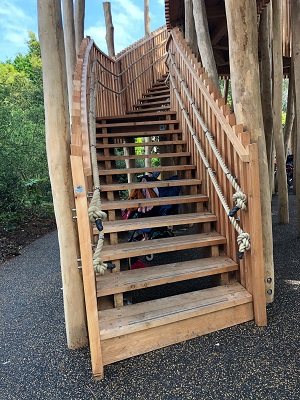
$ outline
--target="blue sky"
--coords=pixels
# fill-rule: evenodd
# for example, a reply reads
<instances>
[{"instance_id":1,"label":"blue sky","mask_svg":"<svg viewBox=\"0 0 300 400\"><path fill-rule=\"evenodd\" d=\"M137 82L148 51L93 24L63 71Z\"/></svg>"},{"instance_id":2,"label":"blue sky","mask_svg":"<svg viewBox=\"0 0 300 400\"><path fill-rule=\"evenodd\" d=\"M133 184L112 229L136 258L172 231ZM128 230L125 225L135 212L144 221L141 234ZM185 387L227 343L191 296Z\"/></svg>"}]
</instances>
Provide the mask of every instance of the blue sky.
<instances>
[{"instance_id":1,"label":"blue sky","mask_svg":"<svg viewBox=\"0 0 300 400\"><path fill-rule=\"evenodd\" d=\"M0 0L0 61L5 61L8 59L13 59L18 52L25 54L27 50L27 46L25 42L28 37L27 31L32 29L38 36L37 15L37 0ZM111 0L111 5L115 39L115 49L117 53L144 36L144 0ZM85 25L85 35L90 35L103 52L107 53L105 37L105 25L102 1L96 0L86 0ZM152 31L165 24L164 4L164 0L149 0L149 4L151 21L151 31Z\"/></svg>"}]
</instances>

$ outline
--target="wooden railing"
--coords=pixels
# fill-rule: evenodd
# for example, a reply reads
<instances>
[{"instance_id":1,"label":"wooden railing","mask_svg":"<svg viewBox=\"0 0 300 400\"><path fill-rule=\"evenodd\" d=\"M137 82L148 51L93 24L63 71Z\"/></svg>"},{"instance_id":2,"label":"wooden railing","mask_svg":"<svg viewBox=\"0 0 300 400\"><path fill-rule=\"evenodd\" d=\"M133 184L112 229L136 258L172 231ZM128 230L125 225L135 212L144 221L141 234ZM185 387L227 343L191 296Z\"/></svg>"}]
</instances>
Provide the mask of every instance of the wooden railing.
<instances>
[{"instance_id":1,"label":"wooden railing","mask_svg":"<svg viewBox=\"0 0 300 400\"><path fill-rule=\"evenodd\" d=\"M218 216L216 230L227 238L226 254L240 264L240 280L243 286L253 295L255 316L256 323L263 326L266 322L264 272L262 245L259 181L258 172L257 144L250 144L250 132L243 132L243 125L236 125L234 114L230 114L230 108L221 97L219 92L215 89L201 65L194 56L179 30L175 28L171 33L167 46L168 56L167 62L172 79L175 83L175 88L171 88L171 109L176 110L181 118L183 132L192 156L192 162L196 165L197 177L204 182L203 192L210 197L209 210ZM194 112L195 106L199 111L203 121L214 138L214 142L232 176L236 177L239 185L248 197L247 211L239 212L238 216L240 220L239 224L243 231L250 233L251 243L251 249L245 252L244 257L241 261L238 257L237 232L230 223L221 201L216 192L212 182L208 176L207 170L194 143L189 126L183 114L188 114L193 130L196 135L213 170L219 186L228 205L233 205L234 190L219 164L215 155L206 138L205 133ZM185 88L187 87L194 101L187 96ZM179 93L182 103L179 102L174 89ZM180 78L176 72L180 70Z\"/></svg>"}]
</instances>

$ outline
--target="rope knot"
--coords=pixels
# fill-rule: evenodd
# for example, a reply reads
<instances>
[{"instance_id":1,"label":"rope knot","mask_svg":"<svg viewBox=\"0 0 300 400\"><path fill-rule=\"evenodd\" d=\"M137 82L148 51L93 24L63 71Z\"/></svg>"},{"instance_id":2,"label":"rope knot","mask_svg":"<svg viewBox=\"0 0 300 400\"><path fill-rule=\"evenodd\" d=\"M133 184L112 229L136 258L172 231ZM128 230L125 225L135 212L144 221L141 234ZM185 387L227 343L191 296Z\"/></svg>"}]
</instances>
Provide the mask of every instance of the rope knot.
<instances>
[{"instance_id":1,"label":"rope knot","mask_svg":"<svg viewBox=\"0 0 300 400\"><path fill-rule=\"evenodd\" d=\"M242 259L245 251L250 249L250 236L248 233L244 232L237 236L237 242L239 246L239 251L238 256L241 260Z\"/></svg>"},{"instance_id":2,"label":"rope knot","mask_svg":"<svg viewBox=\"0 0 300 400\"><path fill-rule=\"evenodd\" d=\"M246 205L247 201L247 197L243 192L239 191L233 195L233 200L235 203L235 205L230 212L229 214L232 218L237 212L237 211L241 209L243 211L247 210L247 206Z\"/></svg>"}]
</instances>

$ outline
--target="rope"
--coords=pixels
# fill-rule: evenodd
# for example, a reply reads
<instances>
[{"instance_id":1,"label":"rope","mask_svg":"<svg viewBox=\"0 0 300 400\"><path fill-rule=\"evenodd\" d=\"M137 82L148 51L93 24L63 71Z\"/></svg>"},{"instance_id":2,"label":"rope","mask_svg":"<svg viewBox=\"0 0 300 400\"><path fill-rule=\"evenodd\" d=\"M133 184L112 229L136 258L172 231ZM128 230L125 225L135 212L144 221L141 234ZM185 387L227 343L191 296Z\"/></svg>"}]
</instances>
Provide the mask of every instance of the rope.
<instances>
[{"instance_id":1,"label":"rope","mask_svg":"<svg viewBox=\"0 0 300 400\"><path fill-rule=\"evenodd\" d=\"M169 50L168 54L175 71L179 79L180 83L184 90L187 97L190 102L195 115L202 128L209 143L221 167L224 172L226 177L237 192L233 196L233 200L235 203L235 205L230 212L231 217L235 215L239 209L243 210L243 211L247 209L246 205L247 201L247 197L237 183L235 179L230 172L218 150L213 139L213 136L210 132L208 128L202 118L197 107L195 106L195 102L192 98L190 93L187 88L182 78L174 60L173 54Z\"/></svg>"},{"instance_id":2,"label":"rope","mask_svg":"<svg viewBox=\"0 0 300 400\"><path fill-rule=\"evenodd\" d=\"M93 196L89 206L88 211L89 218L91 222L95 224L100 233L103 229L102 220L107 219L107 214L101 210L100 181L98 169L97 159L96 144L96 136L95 113L94 114L97 91L97 87L95 84L95 60L92 68L90 90L90 103L89 124L91 155L92 171L93 175L94 189ZM109 267L108 264L102 262L100 255L103 246L104 240L104 235L99 235L98 243L94 252L93 257L93 264L95 273L102 275L104 275L105 270Z\"/></svg>"},{"instance_id":3,"label":"rope","mask_svg":"<svg viewBox=\"0 0 300 400\"><path fill-rule=\"evenodd\" d=\"M236 230L239 234L237 240L239 248L238 257L242 260L245 250L250 250L250 235L242 230L234 217L230 215L231 211L219 186L213 171L207 159L201 146L199 138L197 137L183 104L179 93L175 85L174 80L171 73L169 77L171 83L182 112L184 116L190 132L199 153L210 177L213 184L223 207L230 221ZM241 202L244 204L240 196L236 196L237 202Z\"/></svg>"}]
</instances>

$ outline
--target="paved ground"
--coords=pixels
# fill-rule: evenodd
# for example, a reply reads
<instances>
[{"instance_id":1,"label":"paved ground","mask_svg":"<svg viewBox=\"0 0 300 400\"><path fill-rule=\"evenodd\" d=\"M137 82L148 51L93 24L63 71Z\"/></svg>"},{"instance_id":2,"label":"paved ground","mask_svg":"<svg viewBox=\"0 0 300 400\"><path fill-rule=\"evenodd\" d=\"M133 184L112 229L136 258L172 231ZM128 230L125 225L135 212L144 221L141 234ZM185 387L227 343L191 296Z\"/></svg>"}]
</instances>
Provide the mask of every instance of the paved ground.
<instances>
[{"instance_id":1,"label":"paved ground","mask_svg":"<svg viewBox=\"0 0 300 400\"><path fill-rule=\"evenodd\" d=\"M277 224L276 197L274 201L274 242L276 277L276 300L268 309L268 327L258 328L251 322L149 353L105 367L105 380L95 383L91 378L90 358L88 348L70 352L66 346L58 249L56 233L48 234L23 250L22 255L0 266L0 299L1 303L0 326L1 341L0 346L0 400L43 399L59 400L70 399L103 399L108 400L163 399L240 400L244 399L285 400L300 400L299 353L300 337L299 333L300 251L296 228L295 197L290 195L291 211L291 225L281 226Z\"/></svg>"}]
</instances>

